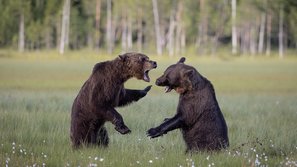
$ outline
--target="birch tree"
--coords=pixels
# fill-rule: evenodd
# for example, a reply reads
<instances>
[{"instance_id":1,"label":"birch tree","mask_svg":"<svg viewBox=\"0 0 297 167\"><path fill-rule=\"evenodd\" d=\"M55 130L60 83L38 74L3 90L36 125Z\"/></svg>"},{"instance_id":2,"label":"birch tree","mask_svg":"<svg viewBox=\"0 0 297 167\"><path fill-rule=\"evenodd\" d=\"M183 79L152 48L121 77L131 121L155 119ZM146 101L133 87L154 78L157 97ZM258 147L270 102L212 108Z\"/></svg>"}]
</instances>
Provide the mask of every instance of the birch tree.
<instances>
[{"instance_id":1,"label":"birch tree","mask_svg":"<svg viewBox=\"0 0 297 167\"><path fill-rule=\"evenodd\" d=\"M108 54L111 54L112 52L113 47L112 42L113 42L112 35L112 0L107 0L107 16L106 31L106 38L107 50Z\"/></svg>"},{"instance_id":2,"label":"birch tree","mask_svg":"<svg viewBox=\"0 0 297 167\"><path fill-rule=\"evenodd\" d=\"M70 0L65 0L64 3L63 9L62 24L61 33L60 44L60 48L59 50L60 54L64 54L65 48L68 48L69 40L69 33L70 17L70 4L71 6Z\"/></svg>"},{"instance_id":3,"label":"birch tree","mask_svg":"<svg viewBox=\"0 0 297 167\"><path fill-rule=\"evenodd\" d=\"M258 49L258 53L261 54L263 53L264 44L264 40L265 28L266 15L263 11L261 14L260 28L259 35Z\"/></svg>"},{"instance_id":4,"label":"birch tree","mask_svg":"<svg viewBox=\"0 0 297 167\"><path fill-rule=\"evenodd\" d=\"M95 23L95 47L98 51L100 44L100 28L101 12L101 0L96 0L96 8Z\"/></svg>"},{"instance_id":5,"label":"birch tree","mask_svg":"<svg viewBox=\"0 0 297 167\"><path fill-rule=\"evenodd\" d=\"M19 35L18 44L18 48L19 52L23 52L25 47L25 29L24 22L25 22L24 18L24 14L23 9L20 15L19 26Z\"/></svg>"},{"instance_id":6,"label":"birch tree","mask_svg":"<svg viewBox=\"0 0 297 167\"><path fill-rule=\"evenodd\" d=\"M156 46L157 50L157 54L160 55L162 54L162 40L160 31L159 16L158 7L157 0L152 0L153 8L154 20L155 30Z\"/></svg>"},{"instance_id":7,"label":"birch tree","mask_svg":"<svg viewBox=\"0 0 297 167\"><path fill-rule=\"evenodd\" d=\"M232 16L232 54L237 54L237 36L236 21L236 0L232 0L231 4Z\"/></svg>"},{"instance_id":8,"label":"birch tree","mask_svg":"<svg viewBox=\"0 0 297 167\"><path fill-rule=\"evenodd\" d=\"M267 31L266 46L266 56L270 56L271 46L271 34L272 24L271 26L272 22L272 15L269 9L267 16L267 24L266 22L267 26Z\"/></svg>"},{"instance_id":9,"label":"birch tree","mask_svg":"<svg viewBox=\"0 0 297 167\"><path fill-rule=\"evenodd\" d=\"M279 31L278 36L279 34L279 58L283 58L283 57L284 48L283 43L284 45L283 40L284 35L283 28L284 14L283 7L284 9L283 5L280 5L279 12Z\"/></svg>"},{"instance_id":10,"label":"birch tree","mask_svg":"<svg viewBox=\"0 0 297 167\"><path fill-rule=\"evenodd\" d=\"M142 36L143 38L143 33L142 18L142 14L143 16L142 9L140 8L138 8L137 24L137 44L138 52L142 52L142 43L143 39Z\"/></svg>"}]
</instances>

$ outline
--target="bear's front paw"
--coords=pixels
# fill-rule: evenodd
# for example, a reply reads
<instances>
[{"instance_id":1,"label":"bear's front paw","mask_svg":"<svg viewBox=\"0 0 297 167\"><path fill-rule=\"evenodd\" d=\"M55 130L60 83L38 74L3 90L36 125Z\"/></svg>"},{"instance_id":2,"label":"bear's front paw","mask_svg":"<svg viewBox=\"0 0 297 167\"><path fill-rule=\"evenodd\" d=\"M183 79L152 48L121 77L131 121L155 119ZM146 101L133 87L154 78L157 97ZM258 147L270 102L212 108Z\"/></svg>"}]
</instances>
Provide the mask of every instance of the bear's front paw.
<instances>
[{"instance_id":1,"label":"bear's front paw","mask_svg":"<svg viewBox=\"0 0 297 167\"><path fill-rule=\"evenodd\" d=\"M160 136L164 134L159 130L161 129L158 128L152 128L147 131L147 135L152 138L155 138Z\"/></svg>"},{"instance_id":2,"label":"bear's front paw","mask_svg":"<svg viewBox=\"0 0 297 167\"><path fill-rule=\"evenodd\" d=\"M147 93L148 92L149 92L152 86L152 85L148 86L143 90Z\"/></svg>"},{"instance_id":3,"label":"bear's front paw","mask_svg":"<svg viewBox=\"0 0 297 167\"><path fill-rule=\"evenodd\" d=\"M126 125L122 124L123 125L119 125L115 127L116 130L122 134L127 134L131 132L131 131Z\"/></svg>"},{"instance_id":4,"label":"bear's front paw","mask_svg":"<svg viewBox=\"0 0 297 167\"><path fill-rule=\"evenodd\" d=\"M151 84L150 86L148 86L144 89L140 91L140 98L141 98L147 95L147 92L149 92L152 86Z\"/></svg>"}]
</instances>

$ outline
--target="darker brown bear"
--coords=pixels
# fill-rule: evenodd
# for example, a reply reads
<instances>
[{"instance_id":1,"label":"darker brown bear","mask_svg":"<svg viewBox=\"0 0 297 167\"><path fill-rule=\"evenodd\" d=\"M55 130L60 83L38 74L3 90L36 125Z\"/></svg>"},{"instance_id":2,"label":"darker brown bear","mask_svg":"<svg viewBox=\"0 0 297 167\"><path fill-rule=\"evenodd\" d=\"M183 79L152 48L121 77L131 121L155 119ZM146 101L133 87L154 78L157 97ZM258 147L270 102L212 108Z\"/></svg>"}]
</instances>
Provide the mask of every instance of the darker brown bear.
<instances>
[{"instance_id":1,"label":"darker brown bear","mask_svg":"<svg viewBox=\"0 0 297 167\"><path fill-rule=\"evenodd\" d=\"M121 55L114 60L98 63L94 67L92 73L79 92L73 103L71 117L71 124L70 135L73 147L77 147L83 144L98 144L103 146L107 146L109 141L108 135L104 125L105 121L109 121L115 125L115 129L122 134L126 134L130 132L130 130L125 124L122 117L115 109L115 107L126 105L134 101L136 101L145 96L152 86L149 86L143 90L132 90L124 88L124 82L133 77L149 82L150 80L148 73L152 69L157 67L156 62L150 60L146 55L138 53L128 53Z\"/></svg>"},{"instance_id":2,"label":"darker brown bear","mask_svg":"<svg viewBox=\"0 0 297 167\"><path fill-rule=\"evenodd\" d=\"M148 130L148 135L153 138L163 135L172 130L180 128L182 132L184 140L187 146L187 152L206 150L218 150L225 148L229 145L227 127L226 123L215 96L215 92L211 82L198 73L196 69L190 66L184 64L185 58L181 58L179 62L167 68L163 75L155 81L157 86L165 86L166 93L173 89L180 94L176 115L172 118L167 119L159 126Z\"/></svg>"}]
</instances>

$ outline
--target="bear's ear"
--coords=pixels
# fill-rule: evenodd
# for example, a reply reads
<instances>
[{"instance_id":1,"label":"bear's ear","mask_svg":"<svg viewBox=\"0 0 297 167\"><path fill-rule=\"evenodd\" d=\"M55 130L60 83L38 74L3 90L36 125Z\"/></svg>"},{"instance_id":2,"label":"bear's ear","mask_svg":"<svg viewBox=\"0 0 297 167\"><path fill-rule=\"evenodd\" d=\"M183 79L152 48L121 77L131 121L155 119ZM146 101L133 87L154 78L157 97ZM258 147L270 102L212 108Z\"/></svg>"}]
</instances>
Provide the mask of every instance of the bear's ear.
<instances>
[{"instance_id":1,"label":"bear's ear","mask_svg":"<svg viewBox=\"0 0 297 167\"><path fill-rule=\"evenodd\" d=\"M124 54L125 55L119 55L119 57L122 61L126 61L128 56Z\"/></svg>"},{"instance_id":2,"label":"bear's ear","mask_svg":"<svg viewBox=\"0 0 297 167\"><path fill-rule=\"evenodd\" d=\"M186 59L187 58L184 57L180 58L180 60L176 63L184 63Z\"/></svg>"}]
</instances>

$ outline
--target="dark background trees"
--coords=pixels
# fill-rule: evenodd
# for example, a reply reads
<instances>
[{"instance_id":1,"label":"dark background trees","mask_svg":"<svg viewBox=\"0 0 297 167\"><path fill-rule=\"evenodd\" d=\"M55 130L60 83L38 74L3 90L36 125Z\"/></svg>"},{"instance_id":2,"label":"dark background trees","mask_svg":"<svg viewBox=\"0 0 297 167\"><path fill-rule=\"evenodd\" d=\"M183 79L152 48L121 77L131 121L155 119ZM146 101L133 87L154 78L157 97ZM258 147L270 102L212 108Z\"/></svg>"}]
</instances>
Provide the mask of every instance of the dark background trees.
<instances>
[{"instance_id":1,"label":"dark background trees","mask_svg":"<svg viewBox=\"0 0 297 167\"><path fill-rule=\"evenodd\" d=\"M75 50L88 48L93 50L110 53L117 52L137 51L150 53L174 55L192 54L199 55L217 55L220 50L227 50L230 54L239 55L270 55L273 50L282 58L288 49L296 51L297 45L297 1L293 0L219 0L215 1L209 0L154 0L150 1L132 0L90 0L86 1L78 0L0 0L0 48L9 48L17 49L21 52L28 50L59 50L62 55L66 49Z\"/></svg>"}]
</instances>

